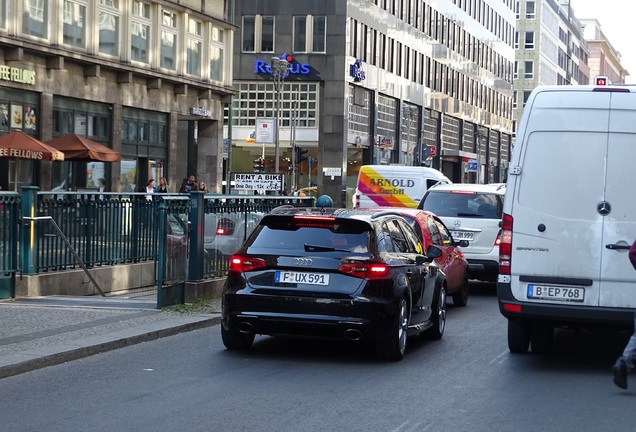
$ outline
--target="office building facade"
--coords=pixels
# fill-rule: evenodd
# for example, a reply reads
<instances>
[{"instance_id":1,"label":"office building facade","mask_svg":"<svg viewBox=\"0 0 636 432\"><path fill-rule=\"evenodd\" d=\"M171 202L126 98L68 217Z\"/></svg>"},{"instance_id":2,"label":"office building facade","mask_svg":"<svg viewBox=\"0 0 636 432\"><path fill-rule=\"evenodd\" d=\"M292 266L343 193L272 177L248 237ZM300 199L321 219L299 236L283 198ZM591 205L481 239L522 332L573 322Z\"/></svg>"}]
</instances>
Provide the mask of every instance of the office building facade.
<instances>
[{"instance_id":1,"label":"office building facade","mask_svg":"<svg viewBox=\"0 0 636 432\"><path fill-rule=\"evenodd\" d=\"M149 178L168 177L172 192L177 189L183 177L193 173L204 180L213 190L220 192L227 150L223 146L223 105L229 103L233 94L231 70L234 26L231 22L231 2L227 0L200 1L196 0L162 1L128 0L11 0L0 2L0 71L0 97L0 134L21 130L43 142L73 132L120 152L123 162L48 162L0 158L0 185L5 190L17 190L24 185L37 185L44 189L66 190L70 189L97 188L99 178L105 178L108 191L135 191Z\"/></svg>"},{"instance_id":2,"label":"office building facade","mask_svg":"<svg viewBox=\"0 0 636 432\"><path fill-rule=\"evenodd\" d=\"M432 165L457 182L493 182L505 179L512 132L512 92L515 22L513 0L326 0L319 2L304 0L237 0L236 5L236 22L239 27L234 48L234 83L237 93L228 112L226 133L232 147L231 170L237 172L252 171L254 160L264 155L266 171L274 170L275 145L259 142L256 138L257 119L278 118L279 171L285 174L287 189L293 184L297 188L316 184L319 192L332 196L338 205L345 205L346 191L354 188L360 164ZM272 58L284 58L290 61L289 73L277 84L271 71ZM295 164L293 147L307 149L307 159Z\"/></svg>"},{"instance_id":3,"label":"office building facade","mask_svg":"<svg viewBox=\"0 0 636 432\"><path fill-rule=\"evenodd\" d=\"M515 36L514 98L515 129L529 95L535 87L542 85L568 85L589 84L590 70L588 64L589 48L584 36L582 23L576 18L568 0L518 0L515 6L517 22L517 32Z\"/></svg>"}]
</instances>

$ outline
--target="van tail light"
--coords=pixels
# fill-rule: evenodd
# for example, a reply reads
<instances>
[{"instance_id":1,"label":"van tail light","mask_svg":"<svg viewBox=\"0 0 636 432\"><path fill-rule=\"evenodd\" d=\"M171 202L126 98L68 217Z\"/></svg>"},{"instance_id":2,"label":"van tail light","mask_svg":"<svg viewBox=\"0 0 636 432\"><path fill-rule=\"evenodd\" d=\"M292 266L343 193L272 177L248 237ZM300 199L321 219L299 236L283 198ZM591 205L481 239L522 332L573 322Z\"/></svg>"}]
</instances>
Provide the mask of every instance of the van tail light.
<instances>
[{"instance_id":1,"label":"van tail light","mask_svg":"<svg viewBox=\"0 0 636 432\"><path fill-rule=\"evenodd\" d=\"M354 194L353 203L353 208L360 208L360 194L356 194L358 193Z\"/></svg>"},{"instance_id":2,"label":"van tail light","mask_svg":"<svg viewBox=\"0 0 636 432\"><path fill-rule=\"evenodd\" d=\"M221 218L217 224L216 233L216 235L233 235L234 233L235 228L235 224L232 220L225 218Z\"/></svg>"},{"instance_id":3,"label":"van tail light","mask_svg":"<svg viewBox=\"0 0 636 432\"><path fill-rule=\"evenodd\" d=\"M265 260L259 258L255 258L242 255L233 255L230 259L229 271L242 273L243 272L255 270L266 267L267 265Z\"/></svg>"},{"instance_id":4,"label":"van tail light","mask_svg":"<svg viewBox=\"0 0 636 432\"><path fill-rule=\"evenodd\" d=\"M513 217L507 214L503 214L502 223L502 227L499 238L500 239L499 250L499 273L502 275L510 275L511 267L512 236L513 224Z\"/></svg>"},{"instance_id":5,"label":"van tail light","mask_svg":"<svg viewBox=\"0 0 636 432\"><path fill-rule=\"evenodd\" d=\"M494 245L495 246L500 246L501 242L501 237L502 231L500 230L495 240Z\"/></svg>"},{"instance_id":6,"label":"van tail light","mask_svg":"<svg viewBox=\"0 0 636 432\"><path fill-rule=\"evenodd\" d=\"M344 274L351 276L369 280L386 279L390 278L390 268L388 265L381 263L348 263L340 266L338 271Z\"/></svg>"}]
</instances>

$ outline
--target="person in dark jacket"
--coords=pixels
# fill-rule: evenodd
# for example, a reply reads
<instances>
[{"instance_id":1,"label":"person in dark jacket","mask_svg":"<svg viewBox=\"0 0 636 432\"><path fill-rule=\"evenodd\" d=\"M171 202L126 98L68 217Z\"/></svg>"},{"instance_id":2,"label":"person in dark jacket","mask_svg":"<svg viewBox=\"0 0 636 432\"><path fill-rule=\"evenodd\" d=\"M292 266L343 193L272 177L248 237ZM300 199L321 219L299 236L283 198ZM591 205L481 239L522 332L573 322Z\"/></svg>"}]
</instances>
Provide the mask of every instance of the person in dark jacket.
<instances>
[{"instance_id":1,"label":"person in dark jacket","mask_svg":"<svg viewBox=\"0 0 636 432\"><path fill-rule=\"evenodd\" d=\"M636 367L636 316L635 314L634 325L635 333L632 334L621 356L617 360L613 367L614 381L615 385L623 389L628 389L627 377L628 373ZM629 249L628 257L635 270L636 268L636 240Z\"/></svg>"}]
</instances>

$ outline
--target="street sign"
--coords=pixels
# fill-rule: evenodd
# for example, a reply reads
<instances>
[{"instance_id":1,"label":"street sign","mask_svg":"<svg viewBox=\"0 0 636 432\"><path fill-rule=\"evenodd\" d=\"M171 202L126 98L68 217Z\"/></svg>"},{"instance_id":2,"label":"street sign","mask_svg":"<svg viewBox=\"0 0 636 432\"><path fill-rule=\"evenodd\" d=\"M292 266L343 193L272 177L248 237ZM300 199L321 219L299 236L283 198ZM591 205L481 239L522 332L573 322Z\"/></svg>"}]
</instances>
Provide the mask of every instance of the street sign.
<instances>
[{"instance_id":1,"label":"street sign","mask_svg":"<svg viewBox=\"0 0 636 432\"><path fill-rule=\"evenodd\" d=\"M283 188L283 175L275 173L236 173L234 181L234 189L241 190L258 190L281 191Z\"/></svg>"},{"instance_id":2,"label":"street sign","mask_svg":"<svg viewBox=\"0 0 636 432\"><path fill-rule=\"evenodd\" d=\"M436 146L434 145L430 145L426 146L430 149L430 157L436 157Z\"/></svg>"},{"instance_id":3,"label":"street sign","mask_svg":"<svg viewBox=\"0 0 636 432\"><path fill-rule=\"evenodd\" d=\"M470 159L468 162L468 172L477 172L478 170L478 161L475 159Z\"/></svg>"},{"instance_id":4,"label":"street sign","mask_svg":"<svg viewBox=\"0 0 636 432\"><path fill-rule=\"evenodd\" d=\"M275 120L268 118L257 118L256 121L255 139L256 143L263 144L273 144L275 141Z\"/></svg>"}]
</instances>

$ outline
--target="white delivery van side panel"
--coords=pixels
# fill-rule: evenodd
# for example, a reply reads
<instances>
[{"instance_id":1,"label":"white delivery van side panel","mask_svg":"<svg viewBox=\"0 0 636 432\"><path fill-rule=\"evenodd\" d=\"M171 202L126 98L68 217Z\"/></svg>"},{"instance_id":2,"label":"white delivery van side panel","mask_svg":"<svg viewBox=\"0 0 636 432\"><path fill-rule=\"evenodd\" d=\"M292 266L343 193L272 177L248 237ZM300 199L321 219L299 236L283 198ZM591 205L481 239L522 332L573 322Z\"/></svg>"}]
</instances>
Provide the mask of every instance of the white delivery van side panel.
<instances>
[{"instance_id":1,"label":"white delivery van side panel","mask_svg":"<svg viewBox=\"0 0 636 432\"><path fill-rule=\"evenodd\" d=\"M610 130L607 155L607 168L604 201L610 205L610 211L604 218L603 240L601 244L602 253L601 270L601 290L600 305L608 306L636 308L636 273L628 259L626 247L632 244L636 236L636 202L634 168L636 161L636 93L615 93L612 97L612 109L610 115Z\"/></svg>"}]
</instances>

